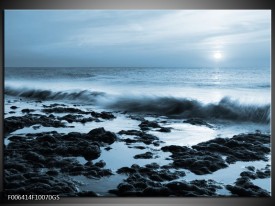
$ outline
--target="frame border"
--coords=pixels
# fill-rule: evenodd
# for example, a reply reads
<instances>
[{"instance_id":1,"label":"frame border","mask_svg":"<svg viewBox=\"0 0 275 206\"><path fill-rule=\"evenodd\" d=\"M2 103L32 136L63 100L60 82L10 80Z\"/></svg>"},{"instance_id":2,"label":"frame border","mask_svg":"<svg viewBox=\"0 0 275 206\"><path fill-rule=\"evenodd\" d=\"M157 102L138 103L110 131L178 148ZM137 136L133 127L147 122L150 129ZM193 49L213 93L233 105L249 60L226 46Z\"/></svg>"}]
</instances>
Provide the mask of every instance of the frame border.
<instances>
[{"instance_id":1,"label":"frame border","mask_svg":"<svg viewBox=\"0 0 275 206\"><path fill-rule=\"evenodd\" d=\"M263 9L272 10L272 6L271 1L251 0L244 0L240 1L236 0L168 0L86 0L50 0L44 1L40 0L1 0L0 24L2 29L0 36L0 43L2 55L0 55L0 99L2 105L0 111L0 136L2 143L3 141L3 128L4 106L3 98L4 84L4 67L5 63L4 50L4 10L19 9L87 9L131 9L135 10L142 9L146 10L150 9L154 10L159 9L193 9L197 10L208 9L219 9L223 10L228 9ZM272 202L275 200L274 195L269 198L263 198L221 197L210 197L202 198L198 197L194 198L163 198L142 198L112 197L80 198L73 197L63 198L58 201L4 201L1 199L4 204L18 204L22 205L37 204L44 204L48 205L55 204L65 205L70 204L77 205L81 204L94 205L144 205L207 205L221 205L228 206L233 204L242 206L247 204L252 206L263 205L272 205ZM0 144L0 150L2 154L0 161L0 190L2 194L3 188L3 144ZM275 81L275 79L272 64L274 57L272 50L275 42L271 41L271 82ZM272 140L274 137L272 125L272 121L275 113L275 110L271 109L271 152L274 146ZM271 180L272 180L274 168L274 162L273 153L271 153L271 173L272 171ZM271 89L272 99L271 108L273 108L274 97L273 92L273 85L271 85ZM272 182L271 191L274 191L274 186ZM273 28L274 23L272 21L272 32L274 27ZM272 12L272 20L274 16Z\"/></svg>"}]
</instances>

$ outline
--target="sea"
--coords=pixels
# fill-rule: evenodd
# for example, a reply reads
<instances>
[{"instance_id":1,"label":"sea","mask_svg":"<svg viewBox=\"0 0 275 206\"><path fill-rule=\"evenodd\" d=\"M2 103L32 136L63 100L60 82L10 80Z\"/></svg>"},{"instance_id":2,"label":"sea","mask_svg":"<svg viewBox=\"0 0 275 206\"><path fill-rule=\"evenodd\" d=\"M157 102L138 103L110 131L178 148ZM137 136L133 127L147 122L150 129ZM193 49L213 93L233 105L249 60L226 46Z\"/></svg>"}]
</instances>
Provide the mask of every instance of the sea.
<instances>
[{"instance_id":1,"label":"sea","mask_svg":"<svg viewBox=\"0 0 275 206\"><path fill-rule=\"evenodd\" d=\"M210 119L218 119L234 121L270 123L271 97L271 72L270 68L264 67L157 67L120 67L76 68L49 68L41 67L39 68L5 68L5 95L36 99L79 103L95 107L117 111L124 111L136 113L149 113L176 118L189 118L196 117Z\"/></svg>"}]
</instances>

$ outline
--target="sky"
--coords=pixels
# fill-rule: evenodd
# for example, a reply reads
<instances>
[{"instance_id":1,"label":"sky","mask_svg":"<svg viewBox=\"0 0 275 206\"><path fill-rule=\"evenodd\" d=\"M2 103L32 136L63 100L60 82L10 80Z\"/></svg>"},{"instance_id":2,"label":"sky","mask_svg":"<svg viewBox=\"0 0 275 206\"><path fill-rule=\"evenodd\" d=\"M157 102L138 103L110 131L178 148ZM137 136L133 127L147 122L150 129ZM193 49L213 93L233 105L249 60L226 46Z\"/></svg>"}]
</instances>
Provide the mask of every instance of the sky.
<instances>
[{"instance_id":1,"label":"sky","mask_svg":"<svg viewBox=\"0 0 275 206\"><path fill-rule=\"evenodd\" d=\"M192 66L197 67L206 66L269 67L271 59L271 10L266 10L6 10L4 31L5 39L5 67L12 67L179 67Z\"/></svg>"}]
</instances>

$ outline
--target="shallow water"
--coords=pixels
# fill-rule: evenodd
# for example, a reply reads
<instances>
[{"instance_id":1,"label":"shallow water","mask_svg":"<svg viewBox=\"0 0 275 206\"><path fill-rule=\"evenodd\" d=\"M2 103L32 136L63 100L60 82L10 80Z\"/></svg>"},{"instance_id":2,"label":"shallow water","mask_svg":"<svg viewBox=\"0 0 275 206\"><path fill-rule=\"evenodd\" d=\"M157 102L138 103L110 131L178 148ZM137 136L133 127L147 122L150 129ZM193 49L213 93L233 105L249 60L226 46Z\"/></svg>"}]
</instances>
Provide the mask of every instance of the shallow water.
<instances>
[{"instance_id":1,"label":"shallow water","mask_svg":"<svg viewBox=\"0 0 275 206\"><path fill-rule=\"evenodd\" d=\"M116 174L117 169L124 167L129 167L133 164L137 164L141 166L155 162L161 165L167 165L173 161L169 159L170 153L156 150L165 145L175 145L190 146L219 137L231 137L237 134L251 132L258 130L264 133L270 133L270 126L267 124L261 124L249 122L212 121L208 122L214 127L199 126L183 123L184 119L170 119L163 116L157 117L153 115L148 115L144 118L151 121L157 121L162 127L171 127L171 133L162 133L153 129L148 132L158 137L163 142L158 148L151 145L146 145L142 143L138 143L127 145L123 142L116 142L110 146L112 149L108 151L101 147L101 156L95 162L103 159L106 163L105 169L111 169L115 175L109 177L105 177L98 180L94 179L90 179L83 176L73 176L72 179L84 183L78 186L80 190L92 190L100 195L109 195L108 190L117 188L115 187L126 178L126 176ZM140 130L139 126L140 122L129 117L129 114L123 114L119 112L112 112L117 117L112 120L102 120L102 122L90 122L85 124L77 123L69 123L66 125L74 127L66 128L45 127L41 126L37 129L34 129L33 126L24 128L11 133L3 142L7 145L9 142L8 137L17 134L36 133L54 131L61 133L76 132L86 133L95 128L102 127L109 131L117 133L122 130ZM271 164L271 156L269 156L269 162L260 161L248 162L239 162L229 165L229 167L217 171L211 174L201 176L184 169L186 176L179 179L189 181L197 179L212 179L224 186L227 184L233 184L240 175L241 172L246 170L245 166L253 166L257 169L265 168L266 164ZM40 110L43 108L41 103L18 101L7 103L8 99L6 97L6 103L5 112L9 112L12 104L21 108L15 110L16 114L8 114L4 117L22 115L21 109L25 108L34 109L36 114L43 114ZM264 189L271 192L271 178L253 180L252 182ZM147 152L148 151L153 152L155 159L134 159L135 155ZM224 188L219 190L217 194L226 195L230 195L229 191ZM86 160L82 157L76 157L81 164L85 164ZM83 110L90 110L92 107L87 106L78 106ZM118 135L119 138L134 138L133 136L125 135ZM139 145L146 146L144 150L132 148ZM45 101L43 104L50 105L52 101ZM66 113L53 115L60 116L66 115ZM92 108L98 112L103 111ZM74 106L67 103L68 106L72 107Z\"/></svg>"}]
</instances>

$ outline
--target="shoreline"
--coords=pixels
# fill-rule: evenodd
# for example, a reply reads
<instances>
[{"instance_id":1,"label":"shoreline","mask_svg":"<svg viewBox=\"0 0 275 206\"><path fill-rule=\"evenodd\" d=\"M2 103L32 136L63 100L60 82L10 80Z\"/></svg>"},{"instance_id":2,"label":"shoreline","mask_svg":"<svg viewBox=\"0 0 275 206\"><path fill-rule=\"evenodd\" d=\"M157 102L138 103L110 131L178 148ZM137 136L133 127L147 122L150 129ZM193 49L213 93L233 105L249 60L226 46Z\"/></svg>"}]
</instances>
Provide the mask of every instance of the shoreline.
<instances>
[{"instance_id":1,"label":"shoreline","mask_svg":"<svg viewBox=\"0 0 275 206\"><path fill-rule=\"evenodd\" d=\"M254 184L255 180L270 179L270 134L264 134L258 131L250 133L240 134L226 138L218 137L197 143L191 146L168 145L156 134L167 135L173 133L175 129L169 126L169 119L164 120L146 119L140 115L128 115L116 112L86 110L79 105L51 104L47 102L23 101L24 108L20 108L21 102L15 99L5 106L10 108L10 112L5 119L5 142L10 144L4 146L4 154L6 194L32 194L58 194L65 196L103 196L130 196L262 196L270 196L270 192ZM203 180L204 176L215 173L243 161L247 166L241 170L237 179L231 184L216 181L212 179ZM205 129L209 128L213 130L212 125L202 119L194 118L182 121L182 123ZM100 185L102 193L100 194L82 182L90 180L91 184L97 181L103 183L111 179L109 186ZM110 165L111 156L115 154L118 159L124 159L123 155L130 155L124 165ZM114 132L108 129L115 118L128 118L122 121L123 125ZM92 124L101 125L92 129L87 126ZM187 180L191 173L196 178L192 180ZM44 128L49 128L53 131L42 132ZM73 132L68 130L81 130L86 127L84 131ZM25 130L25 134L18 134L15 132ZM76 129L79 124L83 124L83 128ZM255 162L261 162L260 166L255 166Z\"/></svg>"}]
</instances>

